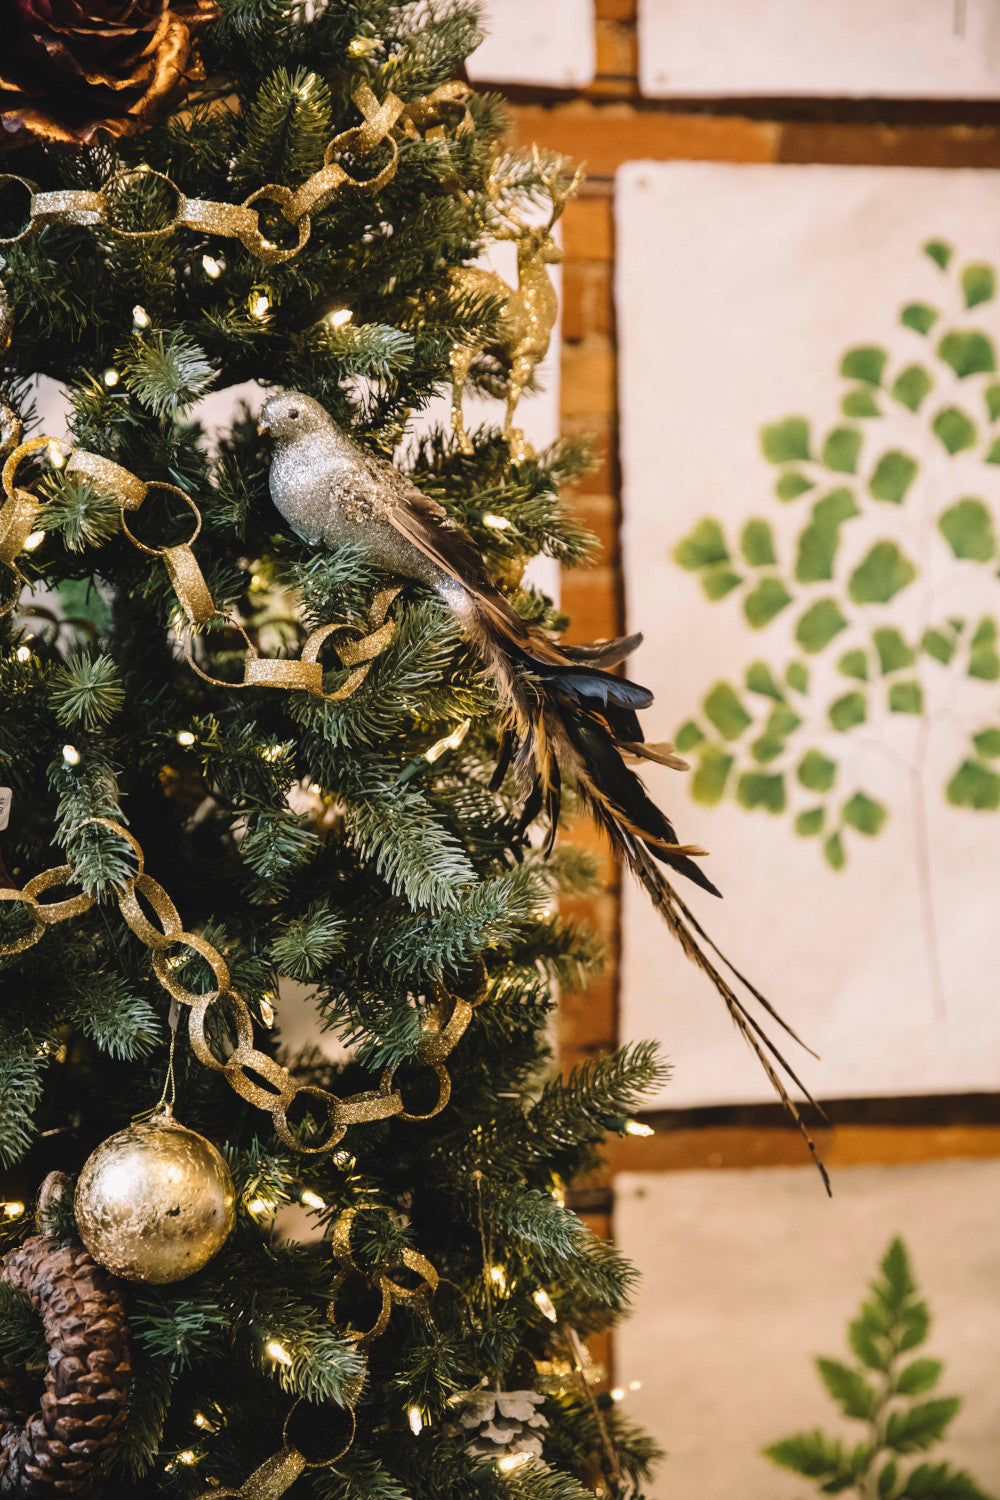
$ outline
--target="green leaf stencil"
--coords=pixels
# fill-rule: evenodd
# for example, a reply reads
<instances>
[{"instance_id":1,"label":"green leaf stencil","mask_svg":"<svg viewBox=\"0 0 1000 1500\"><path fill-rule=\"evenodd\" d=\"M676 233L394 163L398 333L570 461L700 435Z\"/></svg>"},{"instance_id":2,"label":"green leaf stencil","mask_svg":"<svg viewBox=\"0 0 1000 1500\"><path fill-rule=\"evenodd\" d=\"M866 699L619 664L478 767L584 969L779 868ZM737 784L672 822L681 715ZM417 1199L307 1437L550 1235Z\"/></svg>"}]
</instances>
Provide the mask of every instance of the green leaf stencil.
<instances>
[{"instance_id":1,"label":"green leaf stencil","mask_svg":"<svg viewBox=\"0 0 1000 1500\"><path fill-rule=\"evenodd\" d=\"M940 308L922 299L902 303L895 333L880 342L856 341L833 361L843 385L833 410L794 413L763 424L758 433L761 455L777 472L763 485L751 475L749 488L758 496L773 486L770 516L759 505L728 532L716 517L701 518L674 546L675 563L696 576L706 597L729 611L732 624L781 644L750 661L733 683L718 681L673 736L680 751L696 761L688 785L695 800L711 806L727 798L746 810L787 817L796 836L811 839L830 872L841 872L867 841L885 835L891 810L859 776L858 746L893 755L893 778L916 818L925 818L924 762L907 770L909 750L959 691L995 691L1000 679L1000 629L992 613L970 625L933 601L963 598L959 575L972 583L975 567L1000 580L999 494L986 466L1000 462L1000 389L995 328L998 273L987 263L966 261L942 238L922 246L942 275L941 307L983 309L984 327L943 326ZM1000 702L994 695L935 794L959 814L1000 810ZM886 1465L878 1494L909 1500ZM925 1375L914 1365L914 1394Z\"/></svg>"}]
</instances>

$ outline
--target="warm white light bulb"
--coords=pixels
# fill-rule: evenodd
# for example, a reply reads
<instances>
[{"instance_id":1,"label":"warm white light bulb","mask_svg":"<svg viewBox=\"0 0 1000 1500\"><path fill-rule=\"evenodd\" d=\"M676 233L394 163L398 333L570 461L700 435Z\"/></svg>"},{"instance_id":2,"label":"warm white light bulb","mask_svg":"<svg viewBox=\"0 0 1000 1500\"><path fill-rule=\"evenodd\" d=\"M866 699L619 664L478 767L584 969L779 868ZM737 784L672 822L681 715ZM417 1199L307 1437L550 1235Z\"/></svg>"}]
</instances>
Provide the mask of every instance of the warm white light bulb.
<instances>
[{"instance_id":1,"label":"warm white light bulb","mask_svg":"<svg viewBox=\"0 0 1000 1500\"><path fill-rule=\"evenodd\" d=\"M133 323L136 328L141 329L147 328L150 324L150 317L144 308L137 303L132 310Z\"/></svg>"},{"instance_id":2,"label":"warm white light bulb","mask_svg":"<svg viewBox=\"0 0 1000 1500\"><path fill-rule=\"evenodd\" d=\"M263 319L266 315L270 307L270 298L265 294L262 293L255 296L251 304L251 312L254 317L258 319Z\"/></svg>"},{"instance_id":3,"label":"warm white light bulb","mask_svg":"<svg viewBox=\"0 0 1000 1500\"><path fill-rule=\"evenodd\" d=\"M34 550L41 544L44 539L46 534L42 528L31 533L26 539L23 545L25 550Z\"/></svg>"},{"instance_id":4,"label":"warm white light bulb","mask_svg":"<svg viewBox=\"0 0 1000 1500\"><path fill-rule=\"evenodd\" d=\"M492 529L501 530L501 531L510 529L512 523L507 519L494 513L486 513L483 517L484 524Z\"/></svg>"},{"instance_id":5,"label":"warm white light bulb","mask_svg":"<svg viewBox=\"0 0 1000 1500\"><path fill-rule=\"evenodd\" d=\"M196 741L196 737L194 733L188 730L182 730L177 733L176 738L178 743L183 746L189 746L194 745Z\"/></svg>"},{"instance_id":6,"label":"warm white light bulb","mask_svg":"<svg viewBox=\"0 0 1000 1500\"><path fill-rule=\"evenodd\" d=\"M528 1460L528 1455L524 1453L518 1453L514 1454L508 1454L499 1460L498 1467L505 1472L509 1472L519 1467Z\"/></svg>"},{"instance_id":7,"label":"warm white light bulb","mask_svg":"<svg viewBox=\"0 0 1000 1500\"><path fill-rule=\"evenodd\" d=\"M65 458L56 440L50 439L47 445L47 455L50 463L57 468L62 468L65 462Z\"/></svg>"},{"instance_id":8,"label":"warm white light bulb","mask_svg":"<svg viewBox=\"0 0 1000 1500\"><path fill-rule=\"evenodd\" d=\"M490 1278L493 1283L501 1292L505 1292L507 1287L507 1282L505 1273L503 1268L499 1265L495 1265L490 1268Z\"/></svg>"},{"instance_id":9,"label":"warm white light bulb","mask_svg":"<svg viewBox=\"0 0 1000 1500\"><path fill-rule=\"evenodd\" d=\"M261 1197L256 1197L249 1201L247 1205L248 1211L255 1214L267 1214L275 1212L277 1206L273 1201L265 1199Z\"/></svg>"},{"instance_id":10,"label":"warm white light bulb","mask_svg":"<svg viewBox=\"0 0 1000 1500\"><path fill-rule=\"evenodd\" d=\"M465 738L471 725L471 719L465 719L452 733L438 741L425 752L425 759L432 764L447 750L456 749L461 745Z\"/></svg>"},{"instance_id":11,"label":"warm white light bulb","mask_svg":"<svg viewBox=\"0 0 1000 1500\"><path fill-rule=\"evenodd\" d=\"M654 1135L653 1127L635 1120L628 1120L625 1126L625 1131L628 1135L640 1137L648 1137Z\"/></svg>"},{"instance_id":12,"label":"warm white light bulb","mask_svg":"<svg viewBox=\"0 0 1000 1500\"><path fill-rule=\"evenodd\" d=\"M312 1190L307 1189L302 1191L300 1198L301 1203L306 1206L317 1209L323 1209L326 1205L323 1198Z\"/></svg>"},{"instance_id":13,"label":"warm white light bulb","mask_svg":"<svg viewBox=\"0 0 1000 1500\"><path fill-rule=\"evenodd\" d=\"M3 1203L3 1212L6 1217L11 1218L20 1217L25 1211L25 1205L22 1201L13 1200Z\"/></svg>"},{"instance_id":14,"label":"warm white light bulb","mask_svg":"<svg viewBox=\"0 0 1000 1500\"><path fill-rule=\"evenodd\" d=\"M109 368L104 371L102 378L105 385L109 388L115 387L119 382L120 376L118 371L113 368Z\"/></svg>"},{"instance_id":15,"label":"warm white light bulb","mask_svg":"<svg viewBox=\"0 0 1000 1500\"><path fill-rule=\"evenodd\" d=\"M279 745L269 747L262 751L262 758L270 762L276 761L282 753L282 747Z\"/></svg>"},{"instance_id":16,"label":"warm white light bulb","mask_svg":"<svg viewBox=\"0 0 1000 1500\"><path fill-rule=\"evenodd\" d=\"M543 1289L537 1289L533 1295L533 1299L544 1316L554 1323L558 1321L558 1313L548 1293Z\"/></svg>"},{"instance_id":17,"label":"warm white light bulb","mask_svg":"<svg viewBox=\"0 0 1000 1500\"><path fill-rule=\"evenodd\" d=\"M29 660L31 656L31 650L25 645L18 647L15 654L16 658L19 662L25 662Z\"/></svg>"},{"instance_id":18,"label":"warm white light bulb","mask_svg":"<svg viewBox=\"0 0 1000 1500\"><path fill-rule=\"evenodd\" d=\"M410 1428L414 1434L419 1434L423 1427L423 1420L419 1409L415 1405L409 1409L408 1415Z\"/></svg>"},{"instance_id":19,"label":"warm white light bulb","mask_svg":"<svg viewBox=\"0 0 1000 1500\"><path fill-rule=\"evenodd\" d=\"M259 1006L262 1019L265 1025L270 1026L274 1025L275 1015L274 1007L270 999L266 996L261 996Z\"/></svg>"},{"instance_id":20,"label":"warm white light bulb","mask_svg":"<svg viewBox=\"0 0 1000 1500\"><path fill-rule=\"evenodd\" d=\"M350 323L353 317L353 313L352 309L342 308L334 311L329 314L327 320L331 327L343 327Z\"/></svg>"},{"instance_id":21,"label":"warm white light bulb","mask_svg":"<svg viewBox=\"0 0 1000 1500\"><path fill-rule=\"evenodd\" d=\"M268 1354L279 1363L290 1366L293 1362L291 1356L281 1343L275 1340L270 1340L266 1346Z\"/></svg>"},{"instance_id":22,"label":"warm white light bulb","mask_svg":"<svg viewBox=\"0 0 1000 1500\"><path fill-rule=\"evenodd\" d=\"M76 747L70 744L63 745L62 753L64 761L70 766L74 766L78 764L80 760L80 753Z\"/></svg>"},{"instance_id":23,"label":"warm white light bulb","mask_svg":"<svg viewBox=\"0 0 1000 1500\"><path fill-rule=\"evenodd\" d=\"M178 1462L188 1465L193 1465L196 1461L196 1456L193 1450L185 1450L177 1454Z\"/></svg>"},{"instance_id":24,"label":"warm white light bulb","mask_svg":"<svg viewBox=\"0 0 1000 1500\"><path fill-rule=\"evenodd\" d=\"M624 1399L625 1395L625 1391L622 1387L618 1387L611 1389L610 1396L613 1401L618 1402Z\"/></svg>"},{"instance_id":25,"label":"warm white light bulb","mask_svg":"<svg viewBox=\"0 0 1000 1500\"><path fill-rule=\"evenodd\" d=\"M212 279L217 279L222 273L223 267L221 263L210 255L205 254L202 259L203 268L206 274Z\"/></svg>"}]
</instances>

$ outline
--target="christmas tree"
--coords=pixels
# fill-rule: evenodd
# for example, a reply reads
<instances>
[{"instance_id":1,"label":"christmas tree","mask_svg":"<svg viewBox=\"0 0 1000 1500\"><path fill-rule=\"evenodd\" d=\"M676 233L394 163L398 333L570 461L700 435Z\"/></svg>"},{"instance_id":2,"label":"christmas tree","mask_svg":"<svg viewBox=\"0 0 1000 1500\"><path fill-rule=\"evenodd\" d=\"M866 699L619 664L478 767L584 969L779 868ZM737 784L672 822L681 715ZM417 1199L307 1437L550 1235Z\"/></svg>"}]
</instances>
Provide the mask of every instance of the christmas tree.
<instances>
[{"instance_id":1,"label":"christmas tree","mask_svg":"<svg viewBox=\"0 0 1000 1500\"><path fill-rule=\"evenodd\" d=\"M557 253L551 227L576 185L571 165L541 152L505 153L502 101L473 91L460 78L464 59L479 41L475 8L460 3L214 0L138 4L63 24L48 6L0 2L3 509L0 511L0 1494L299 1494L372 1500L474 1495L569 1500L586 1492L638 1495L655 1456L607 1397L596 1397L583 1341L626 1309L633 1272L565 1203L568 1186L665 1074L646 1044L557 1076L547 1036L558 983L577 984L598 955L589 934L555 915L559 892L587 888L592 861L531 839L541 795L559 813L556 763L524 807L524 743L501 714L483 659L445 592L405 568L395 577L366 550L364 515L345 546L320 545L285 517L276 459L257 423L265 390L241 407L234 389L247 384L297 395L271 411L269 437L314 408L361 443L378 484L387 463L441 530L457 523L481 555L481 596L516 638L537 652L566 623L543 594L522 582L525 563L540 552L569 566L587 559L592 541L557 497L584 470L587 446L577 439L535 454L514 424L555 311L544 267ZM510 292L471 264L491 238L517 239L522 268L519 334ZM276 1014L294 991L337 1047L288 1053ZM53 435L31 416L36 377L65 388L69 431ZM461 417L462 387L509 398L504 427ZM206 393L233 392L231 417L216 437L193 414ZM574 659L573 680L584 693L617 661L610 647ZM432 396L455 389L456 416L413 433ZM692 851L659 837L659 851L689 864Z\"/></svg>"}]
</instances>

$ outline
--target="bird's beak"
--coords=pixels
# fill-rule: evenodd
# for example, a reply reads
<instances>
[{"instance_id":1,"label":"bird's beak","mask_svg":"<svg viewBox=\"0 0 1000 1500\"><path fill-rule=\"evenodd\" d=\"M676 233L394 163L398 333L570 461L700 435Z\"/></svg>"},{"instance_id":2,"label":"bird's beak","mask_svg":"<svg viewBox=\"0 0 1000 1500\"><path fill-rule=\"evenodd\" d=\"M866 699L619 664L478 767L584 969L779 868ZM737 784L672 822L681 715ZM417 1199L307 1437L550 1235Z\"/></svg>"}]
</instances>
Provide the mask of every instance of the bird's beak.
<instances>
[{"instance_id":1,"label":"bird's beak","mask_svg":"<svg viewBox=\"0 0 1000 1500\"><path fill-rule=\"evenodd\" d=\"M262 420L258 422L257 429L257 436L265 436L270 430L269 424L266 421Z\"/></svg>"}]
</instances>

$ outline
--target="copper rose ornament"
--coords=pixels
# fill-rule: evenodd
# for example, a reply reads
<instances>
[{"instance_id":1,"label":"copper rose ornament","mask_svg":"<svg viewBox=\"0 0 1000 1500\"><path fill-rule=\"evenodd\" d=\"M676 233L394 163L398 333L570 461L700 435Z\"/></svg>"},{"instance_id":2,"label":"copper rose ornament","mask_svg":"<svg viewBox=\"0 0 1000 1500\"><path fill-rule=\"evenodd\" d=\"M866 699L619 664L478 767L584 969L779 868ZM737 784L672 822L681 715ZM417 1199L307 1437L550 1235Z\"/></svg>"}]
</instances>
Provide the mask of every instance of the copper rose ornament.
<instances>
[{"instance_id":1,"label":"copper rose ornament","mask_svg":"<svg viewBox=\"0 0 1000 1500\"><path fill-rule=\"evenodd\" d=\"M197 32L220 14L216 0L0 0L0 151L35 140L71 144L88 144L101 129L117 137L132 135L148 126L204 74L194 49Z\"/></svg>"}]
</instances>

